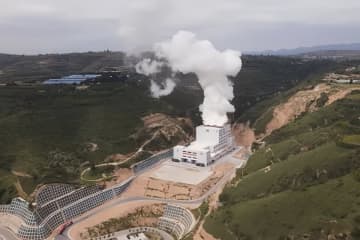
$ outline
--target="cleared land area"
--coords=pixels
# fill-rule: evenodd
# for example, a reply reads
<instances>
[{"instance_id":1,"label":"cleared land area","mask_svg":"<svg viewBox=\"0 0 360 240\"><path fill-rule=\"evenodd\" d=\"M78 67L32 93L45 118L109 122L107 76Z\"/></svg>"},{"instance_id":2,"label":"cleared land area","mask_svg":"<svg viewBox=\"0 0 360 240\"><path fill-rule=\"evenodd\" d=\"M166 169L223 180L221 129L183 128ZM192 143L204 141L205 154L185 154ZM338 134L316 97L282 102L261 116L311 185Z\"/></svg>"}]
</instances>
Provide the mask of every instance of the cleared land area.
<instances>
[{"instance_id":1,"label":"cleared land area","mask_svg":"<svg viewBox=\"0 0 360 240\"><path fill-rule=\"evenodd\" d=\"M212 166L205 168L181 164L181 162L177 169L176 163L169 162L165 162L139 176L133 181L131 185L123 195L125 197L129 197L140 196L165 199L184 200L190 200L199 198L209 190L227 174L235 169L235 167L242 163L243 160L233 158L229 155ZM180 175L185 178L180 179L178 176L171 176L173 175ZM164 173L164 169L171 171Z\"/></svg>"},{"instance_id":2,"label":"cleared land area","mask_svg":"<svg viewBox=\"0 0 360 240\"><path fill-rule=\"evenodd\" d=\"M154 179L151 176L157 173L158 170L169 166L176 166L171 161L164 162L137 177L126 191L122 194L120 198L110 201L99 207L88 212L74 220L75 224L68 230L68 235L75 239L79 239L81 232L83 236L89 233L88 228L97 229L95 228L103 229L104 225L100 224L104 222L114 223L114 218L119 219L117 225L119 229L126 224L131 224L128 226L146 225L140 216L139 219L133 219L137 223L129 222L123 217L131 216L139 207L150 206L155 204L174 203L193 209L198 207L202 202L201 197L208 193L218 195L224 185L230 178L228 173L234 173L234 167L240 165L240 162L246 161L242 158L231 157L237 154L236 151L229 156L222 159L207 170L201 167L195 167L201 169L197 171L212 173L197 185L180 183ZM151 190L161 192L158 196L148 196ZM183 166L179 165L180 169L196 169L192 166ZM190 192L194 190L198 191L196 195L188 195L190 187ZM154 224L154 218L147 223ZM182 194L189 196L184 199L184 196L178 197ZM183 200L195 200L193 201L181 201ZM215 185L220 181L222 184ZM144 181L148 184L144 186ZM147 199L143 197L152 197Z\"/></svg>"},{"instance_id":3,"label":"cleared land area","mask_svg":"<svg viewBox=\"0 0 360 240\"><path fill-rule=\"evenodd\" d=\"M208 178L213 172L210 169L206 168L203 169L198 167L190 166L188 165L190 164L172 163L167 163L158 168L157 171L153 173L152 177L156 179L174 182L187 184L196 185Z\"/></svg>"}]
</instances>

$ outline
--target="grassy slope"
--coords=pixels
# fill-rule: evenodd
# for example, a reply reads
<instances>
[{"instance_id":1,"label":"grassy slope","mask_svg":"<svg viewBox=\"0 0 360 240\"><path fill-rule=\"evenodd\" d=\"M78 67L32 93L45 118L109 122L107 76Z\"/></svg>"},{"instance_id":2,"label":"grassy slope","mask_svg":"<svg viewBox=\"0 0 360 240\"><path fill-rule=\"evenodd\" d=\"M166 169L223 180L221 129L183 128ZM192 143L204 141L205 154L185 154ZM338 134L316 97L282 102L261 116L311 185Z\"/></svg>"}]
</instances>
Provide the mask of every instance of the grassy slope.
<instances>
[{"instance_id":1,"label":"grassy slope","mask_svg":"<svg viewBox=\"0 0 360 240\"><path fill-rule=\"evenodd\" d=\"M335 228L339 231L351 229L355 225L354 218L360 215L360 183L354 179L351 174L327 182L323 184L318 185L307 188L303 191L285 191L272 195L250 201L240 202L218 211L207 219L205 228L217 237L224 239L236 239L236 235L242 239L256 239L277 240L290 234L297 235L301 235L306 232L314 232L315 236L321 228L326 230ZM336 219L337 224L330 224Z\"/></svg>"},{"instance_id":2,"label":"grassy slope","mask_svg":"<svg viewBox=\"0 0 360 240\"><path fill-rule=\"evenodd\" d=\"M0 202L8 201L16 193L12 183L17 179L11 174L11 170L24 171L35 178L18 178L29 194L37 183L58 182L78 182L79 172L79 166L86 161L101 162L106 155L119 152L126 153L135 149L135 143L128 138L141 123L140 117L150 112L163 111L177 116L182 115L191 116L197 125L201 123L201 118L197 111L199 103L202 99L202 93L190 91L186 88L179 88L172 94L159 100L155 100L148 97L146 84L141 88L112 83L93 87L85 91L74 91L72 87L45 87L41 86L23 87L0 87ZM287 89L314 72L323 70L333 65L328 62L303 63L297 60L273 57L259 57L243 56L243 69L234 81L235 104L238 114L242 112L263 97L283 89ZM66 74L99 70L105 66L115 66L123 64L123 54L102 52L77 54L26 56L0 55L0 81L40 81L50 77L62 76ZM93 153L85 153L82 146L87 142L94 142L99 144L99 150ZM183 84L194 82L194 76L183 76Z\"/></svg>"},{"instance_id":3,"label":"grassy slope","mask_svg":"<svg viewBox=\"0 0 360 240\"><path fill-rule=\"evenodd\" d=\"M318 235L321 229L331 229L345 232L350 231L356 226L352 219L356 215L360 214L358 199L360 192L355 190L359 184L352 177L352 171L360 166L360 148L345 146L341 141L343 135L360 133L360 123L358 116L360 109L360 93L358 92L317 112L307 114L288 125L276 131L266 139L267 146L254 154L250 159L246 168L247 175L234 187L226 188L220 198L225 205L213 214L207 221L205 227L209 232L222 239L235 239L239 237L257 239L280 239L284 236L294 234L298 237L304 233L312 233L312 237ZM265 173L262 168L272 164L269 172ZM339 224L328 225L329 220L337 220Z\"/></svg>"},{"instance_id":4,"label":"grassy slope","mask_svg":"<svg viewBox=\"0 0 360 240\"><path fill-rule=\"evenodd\" d=\"M12 183L16 180L10 170L22 171L35 177L20 179L27 183L25 189L29 194L37 183L58 182L79 182L80 165L86 161L101 162L108 154L119 153L127 153L133 151L137 148L137 144L128 137L142 124L141 117L152 112L178 113L186 110L178 107L178 103L171 99L157 100L149 97L146 89L136 86L112 83L90 87L90 89L83 91L79 91L70 86L60 87L35 86L31 87L6 87L0 88L0 202L8 201L10 196L14 196L15 191ZM180 94L188 103L186 107L198 104L199 98L191 93L181 93ZM91 153L83 151L86 142L93 142L99 145L99 150Z\"/></svg>"},{"instance_id":5,"label":"grassy slope","mask_svg":"<svg viewBox=\"0 0 360 240\"><path fill-rule=\"evenodd\" d=\"M201 123L201 117L197 110L202 98L202 92L192 92L185 88L179 88L172 94L159 100L149 99L146 85L140 88L111 83L94 87L83 92L74 91L72 87L0 87L0 172L0 202L8 201L16 193L12 183L17 179L11 174L11 170L25 171L35 178L19 178L26 192L30 193L37 183L58 182L78 182L80 164L88 161L101 162L106 155L119 152L125 153L135 149L135 143L127 137L141 124L140 117L150 112L162 111L177 116L191 116L196 125ZM234 78L234 104L236 108L235 117L241 114L252 105L277 92L291 87L315 74L323 73L326 69L337 67L335 63L327 61L304 62L300 60L267 56L243 56L243 68L239 75ZM105 66L117 66L123 64L124 55L120 53L99 52L101 53L79 53L59 55L22 56L0 55L0 82L25 81L32 82L73 73L97 71ZM100 150L93 153L84 153L83 146L87 141L99 144ZM194 81L194 76L188 75L183 77L181 84L185 85ZM258 110L254 115L246 114L254 119Z\"/></svg>"}]
</instances>

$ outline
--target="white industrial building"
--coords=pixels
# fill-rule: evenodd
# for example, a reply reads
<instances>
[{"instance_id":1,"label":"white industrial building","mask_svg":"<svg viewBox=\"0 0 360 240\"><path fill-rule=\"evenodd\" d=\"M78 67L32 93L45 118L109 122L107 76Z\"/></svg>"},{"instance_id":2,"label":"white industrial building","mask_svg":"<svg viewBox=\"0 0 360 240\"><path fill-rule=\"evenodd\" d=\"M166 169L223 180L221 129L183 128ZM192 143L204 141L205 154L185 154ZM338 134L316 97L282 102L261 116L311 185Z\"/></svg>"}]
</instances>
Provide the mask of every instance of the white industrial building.
<instances>
[{"instance_id":1,"label":"white industrial building","mask_svg":"<svg viewBox=\"0 0 360 240\"><path fill-rule=\"evenodd\" d=\"M235 148L233 136L232 137L230 124L227 124L223 126L215 126L201 125L196 128L196 140L187 146L175 146L173 153L173 161L180 162L188 162L194 164L198 166L207 166L226 154Z\"/></svg>"}]
</instances>

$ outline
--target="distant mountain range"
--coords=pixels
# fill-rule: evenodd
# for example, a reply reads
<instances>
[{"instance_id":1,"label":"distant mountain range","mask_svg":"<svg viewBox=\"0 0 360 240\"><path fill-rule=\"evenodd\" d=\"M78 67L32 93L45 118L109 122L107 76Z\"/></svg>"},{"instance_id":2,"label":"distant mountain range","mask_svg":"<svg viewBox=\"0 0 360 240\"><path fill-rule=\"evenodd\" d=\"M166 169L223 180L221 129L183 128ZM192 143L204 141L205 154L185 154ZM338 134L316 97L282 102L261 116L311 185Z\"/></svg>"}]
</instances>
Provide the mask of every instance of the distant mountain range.
<instances>
[{"instance_id":1,"label":"distant mountain range","mask_svg":"<svg viewBox=\"0 0 360 240\"><path fill-rule=\"evenodd\" d=\"M286 56L301 55L307 53L317 52L332 51L360 51L360 43L353 43L349 44L339 44L323 45L308 47L302 47L291 49L268 50L264 51L252 52L248 52L248 54L255 55L267 55Z\"/></svg>"}]
</instances>

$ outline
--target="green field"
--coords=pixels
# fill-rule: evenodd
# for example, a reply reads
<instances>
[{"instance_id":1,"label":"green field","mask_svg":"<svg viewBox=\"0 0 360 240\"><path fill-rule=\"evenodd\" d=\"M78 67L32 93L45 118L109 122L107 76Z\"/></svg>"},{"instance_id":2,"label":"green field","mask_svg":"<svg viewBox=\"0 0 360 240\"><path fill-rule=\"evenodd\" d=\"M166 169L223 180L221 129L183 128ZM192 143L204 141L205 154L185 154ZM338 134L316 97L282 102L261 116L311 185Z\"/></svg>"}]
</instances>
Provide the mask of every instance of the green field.
<instances>
[{"instance_id":1,"label":"green field","mask_svg":"<svg viewBox=\"0 0 360 240\"><path fill-rule=\"evenodd\" d=\"M356 145L360 131L360 122L358 118L360 111L360 92L355 92L347 97L315 112L305 114L293 122L276 131L265 139L266 145L251 156L245 169L244 175L236 186L226 188L219 198L224 205L206 219L205 229L216 237L223 239L288 239L287 237L294 239L301 239L305 235L312 239L326 239L329 232L357 235L360 216L359 187L359 181L360 155L360 148Z\"/></svg>"}]
</instances>

